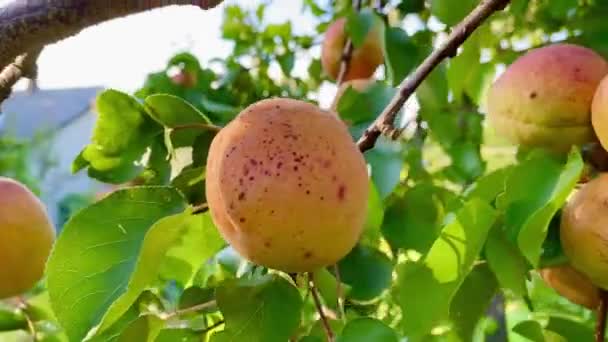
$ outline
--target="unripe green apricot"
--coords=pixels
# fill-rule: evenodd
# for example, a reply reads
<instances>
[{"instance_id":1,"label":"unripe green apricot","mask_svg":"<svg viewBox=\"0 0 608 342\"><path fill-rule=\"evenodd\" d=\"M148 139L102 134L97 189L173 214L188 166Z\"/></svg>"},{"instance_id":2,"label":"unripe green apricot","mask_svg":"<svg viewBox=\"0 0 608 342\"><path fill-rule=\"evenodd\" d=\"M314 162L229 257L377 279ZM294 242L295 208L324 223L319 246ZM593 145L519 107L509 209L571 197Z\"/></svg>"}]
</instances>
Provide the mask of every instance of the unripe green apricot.
<instances>
[{"instance_id":1,"label":"unripe green apricot","mask_svg":"<svg viewBox=\"0 0 608 342\"><path fill-rule=\"evenodd\" d=\"M573 145L581 144L594 140L594 135L591 120L591 105L594 94L601 80L608 72L608 64L604 58L588 48L570 44L557 44L533 50L515 60L491 87L488 97L488 119L494 129L515 144L528 147L540 147L560 152L568 152Z\"/></svg>"},{"instance_id":2,"label":"unripe green apricot","mask_svg":"<svg viewBox=\"0 0 608 342\"><path fill-rule=\"evenodd\" d=\"M560 236L564 252L573 267L585 275L597 286L604 289L608 289L608 174L603 174L586 184L577 192L573 196L563 209L560 228Z\"/></svg>"},{"instance_id":3,"label":"unripe green apricot","mask_svg":"<svg viewBox=\"0 0 608 342\"><path fill-rule=\"evenodd\" d=\"M258 102L248 107L218 133L212 142L207 160L206 195L211 215L221 234L239 254L257 264L288 272L305 272L334 264L350 252L361 235L366 215L369 182L366 164L344 123L335 114L303 101L276 98Z\"/></svg>"},{"instance_id":4,"label":"unripe green apricot","mask_svg":"<svg viewBox=\"0 0 608 342\"><path fill-rule=\"evenodd\" d=\"M22 184L9 178L0 177L0 298L7 298L21 294L32 288L43 276L45 265L53 244L55 236L55 230L43 204L33 193Z\"/></svg>"}]
</instances>

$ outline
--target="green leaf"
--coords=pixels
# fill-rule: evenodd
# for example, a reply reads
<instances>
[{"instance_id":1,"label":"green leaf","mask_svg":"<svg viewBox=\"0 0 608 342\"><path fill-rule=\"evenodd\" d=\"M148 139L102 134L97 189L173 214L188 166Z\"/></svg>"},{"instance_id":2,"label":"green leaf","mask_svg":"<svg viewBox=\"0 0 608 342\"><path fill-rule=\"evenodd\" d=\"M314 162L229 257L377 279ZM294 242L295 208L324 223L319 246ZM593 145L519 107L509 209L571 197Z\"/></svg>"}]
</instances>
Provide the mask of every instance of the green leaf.
<instances>
[{"instance_id":1,"label":"green leaf","mask_svg":"<svg viewBox=\"0 0 608 342\"><path fill-rule=\"evenodd\" d=\"M370 341L379 342L399 342L399 339L395 331L381 321L371 318L360 318L351 321L345 326L340 337L339 335L335 342L366 342Z\"/></svg>"},{"instance_id":2,"label":"green leaf","mask_svg":"<svg viewBox=\"0 0 608 342\"><path fill-rule=\"evenodd\" d=\"M422 113L444 112L448 104L448 99L449 89L447 79L445 66L442 64L433 70L429 75L416 90L416 95L419 102Z\"/></svg>"},{"instance_id":3,"label":"green leaf","mask_svg":"<svg viewBox=\"0 0 608 342\"><path fill-rule=\"evenodd\" d=\"M372 181L370 181L370 188L367 211L367 215L365 225L364 232L361 238L361 242L370 245L377 245L381 238L381 229L384 218L384 206L379 193Z\"/></svg>"},{"instance_id":4,"label":"green leaf","mask_svg":"<svg viewBox=\"0 0 608 342\"><path fill-rule=\"evenodd\" d=\"M27 321L24 315L18 312L12 308L7 308L0 306L0 331L9 331L23 329L27 329L28 325Z\"/></svg>"},{"instance_id":5,"label":"green leaf","mask_svg":"<svg viewBox=\"0 0 608 342\"><path fill-rule=\"evenodd\" d=\"M554 316L550 316L546 328L548 330L557 333L563 337L568 341L592 341L594 336L594 331L587 326L580 322L573 320L561 317Z\"/></svg>"},{"instance_id":6,"label":"green leaf","mask_svg":"<svg viewBox=\"0 0 608 342\"><path fill-rule=\"evenodd\" d=\"M156 341L156 338L160 332L165 322L158 317L151 315L145 315L138 318L125 329L117 340L117 342L143 341L152 342Z\"/></svg>"},{"instance_id":7,"label":"green leaf","mask_svg":"<svg viewBox=\"0 0 608 342\"><path fill-rule=\"evenodd\" d=\"M218 288L216 292L218 305L226 321L226 330L221 334L214 334L211 341L245 341L284 342L292 335L299 325L302 300L298 291L291 283L280 276L275 274L271 274L255 279L240 279L228 281Z\"/></svg>"},{"instance_id":8,"label":"green leaf","mask_svg":"<svg viewBox=\"0 0 608 342\"><path fill-rule=\"evenodd\" d=\"M341 117L354 125L362 123L366 123L376 118L390 102L396 92L396 88L390 87L383 83L377 81L368 86L364 91L360 92L356 90L352 87L348 87L341 97L337 106L337 110Z\"/></svg>"},{"instance_id":9,"label":"green leaf","mask_svg":"<svg viewBox=\"0 0 608 342\"><path fill-rule=\"evenodd\" d=\"M450 318L454 325L454 329L460 337L462 341L473 341L473 335L476 327L481 318L485 316L487 309L498 289L498 284L494 275L485 263L476 266L465 279L452 300L450 310Z\"/></svg>"},{"instance_id":10,"label":"green leaf","mask_svg":"<svg viewBox=\"0 0 608 342\"><path fill-rule=\"evenodd\" d=\"M267 26L263 34L265 36L270 38L279 37L284 41L289 41L292 37L292 27L291 22L286 22L282 24L271 24Z\"/></svg>"},{"instance_id":11,"label":"green leaf","mask_svg":"<svg viewBox=\"0 0 608 342\"><path fill-rule=\"evenodd\" d=\"M118 184L128 181L138 174L142 168L134 164L141 159L147 147L155 136L162 133L162 128L147 116L141 104L135 99L126 94L113 90L108 90L98 95L96 107L99 114L90 144L86 146L74 162L73 170L79 170L89 167L89 176L104 182Z\"/></svg>"},{"instance_id":12,"label":"green leaf","mask_svg":"<svg viewBox=\"0 0 608 342\"><path fill-rule=\"evenodd\" d=\"M167 252L167 257L172 257L185 262L190 266L190 273L188 278L180 278L174 277L173 279L180 281L183 285L188 285L201 265L218 252L226 243L220 235L212 220L210 213L186 216L182 223L184 229L180 241Z\"/></svg>"},{"instance_id":13,"label":"green leaf","mask_svg":"<svg viewBox=\"0 0 608 342\"><path fill-rule=\"evenodd\" d=\"M168 329L162 329L154 342L201 342L201 334L192 330L188 329L183 329L172 328Z\"/></svg>"},{"instance_id":14,"label":"green leaf","mask_svg":"<svg viewBox=\"0 0 608 342\"><path fill-rule=\"evenodd\" d=\"M187 203L196 204L194 205L206 203L205 184L205 167L192 167L190 166L183 169L179 175L178 175L172 180L171 185L179 189L189 202Z\"/></svg>"},{"instance_id":15,"label":"green leaf","mask_svg":"<svg viewBox=\"0 0 608 342\"><path fill-rule=\"evenodd\" d=\"M542 327L539 322L532 320L525 320L527 321L522 321L518 323L512 329L512 331L522 336L527 338L529 340L536 342L544 342L545 340Z\"/></svg>"},{"instance_id":16,"label":"green leaf","mask_svg":"<svg viewBox=\"0 0 608 342\"><path fill-rule=\"evenodd\" d=\"M318 17L326 13L324 9L323 9L317 4L315 0L304 0L304 4L310 8L313 14L314 15Z\"/></svg>"},{"instance_id":17,"label":"green leaf","mask_svg":"<svg viewBox=\"0 0 608 342\"><path fill-rule=\"evenodd\" d=\"M529 268L526 260L516 246L510 241L509 241L500 227L495 227L489 234L485 249L485 255L490 267L496 276L502 287L511 290L518 296L524 296L527 294L526 285L526 279Z\"/></svg>"},{"instance_id":18,"label":"green leaf","mask_svg":"<svg viewBox=\"0 0 608 342\"><path fill-rule=\"evenodd\" d=\"M377 143L375 148L364 153L364 156L367 163L371 165L371 177L382 199L384 199L390 194L391 194L399 182L403 165L403 160L401 154L401 148L400 144L386 141L385 138L380 138Z\"/></svg>"},{"instance_id":19,"label":"green leaf","mask_svg":"<svg viewBox=\"0 0 608 342\"><path fill-rule=\"evenodd\" d=\"M165 221L156 222L166 216L176 214L183 210L183 199L173 188L159 187L141 187L120 190L76 214L64 227L56 243L47 265L48 288L52 306L58 320L64 328L71 340L81 340L93 326L99 324L114 302L121 298L119 304L124 305L133 294L138 295L146 284L150 275L154 275L156 255L162 251L153 251L159 232L154 232L147 237L147 233L153 230L161 231L173 228L164 226ZM170 241L170 236L161 239Z\"/></svg>"},{"instance_id":20,"label":"green leaf","mask_svg":"<svg viewBox=\"0 0 608 342\"><path fill-rule=\"evenodd\" d=\"M401 0L397 8L405 14L420 12L420 11L424 10L425 6L425 1L423 0Z\"/></svg>"},{"instance_id":21,"label":"green leaf","mask_svg":"<svg viewBox=\"0 0 608 342\"><path fill-rule=\"evenodd\" d=\"M392 274L393 266L391 261L384 253L370 247L362 245L357 245L349 254L338 263L341 281L351 286L351 290L349 294L349 298L360 301L365 301L373 299L377 297L390 287L392 279Z\"/></svg>"},{"instance_id":22,"label":"green leaf","mask_svg":"<svg viewBox=\"0 0 608 342\"><path fill-rule=\"evenodd\" d=\"M448 318L451 300L471 270L483 246L488 232L496 220L496 211L486 203L478 199L471 199L449 220L443 229L441 235L433 245L428 253L418 262L408 262L398 266L398 290L397 294L398 302L402 309L404 317L403 328L408 337L422 336L427 334L440 320Z\"/></svg>"},{"instance_id":23,"label":"green leaf","mask_svg":"<svg viewBox=\"0 0 608 342\"><path fill-rule=\"evenodd\" d=\"M421 183L406 191L403 196L393 201L387 209L382 230L385 237L388 241L392 248L413 249L421 253L426 253L439 235L444 215L443 205L437 194L437 190L433 185L426 183Z\"/></svg>"},{"instance_id":24,"label":"green leaf","mask_svg":"<svg viewBox=\"0 0 608 342\"><path fill-rule=\"evenodd\" d=\"M376 26L384 24L370 8L365 8L358 12L352 12L347 18L345 31L349 34L355 48L359 48L364 44L365 40L372 29Z\"/></svg>"},{"instance_id":25,"label":"green leaf","mask_svg":"<svg viewBox=\"0 0 608 342\"><path fill-rule=\"evenodd\" d=\"M385 54L386 66L388 74L388 78L393 86L398 86L403 79L415 68L419 60L419 52L416 45L412 42L406 32L400 28L396 27L391 27L385 30Z\"/></svg>"},{"instance_id":26,"label":"green leaf","mask_svg":"<svg viewBox=\"0 0 608 342\"><path fill-rule=\"evenodd\" d=\"M507 206L505 217L506 230L509 237L516 241L523 254L533 266L538 265L541 253L541 247L546 237L550 221L555 214L564 204L567 198L577 183L583 170L584 164L579 151L573 150L565 163L548 154L533 153L530 158L524 161L514 169L507 181L504 202Z\"/></svg>"},{"instance_id":27,"label":"green leaf","mask_svg":"<svg viewBox=\"0 0 608 342\"><path fill-rule=\"evenodd\" d=\"M449 26L452 26L460 22L466 15L472 11L476 4L477 4L478 0L463 0L458 2L451 0L431 0L431 14L438 18L442 22Z\"/></svg>"},{"instance_id":28,"label":"green leaf","mask_svg":"<svg viewBox=\"0 0 608 342\"><path fill-rule=\"evenodd\" d=\"M211 124L211 121L201 112L192 105L181 98L170 94L158 94L147 97L144 103L144 107L149 115L159 124L169 128L173 128L180 125L197 124Z\"/></svg>"},{"instance_id":29,"label":"green leaf","mask_svg":"<svg viewBox=\"0 0 608 342\"><path fill-rule=\"evenodd\" d=\"M315 285L319 291L323 299L326 306L334 310L338 309L337 308L338 296L338 283L334 275L324 268L314 271L314 279ZM350 290L350 288L348 285L342 284L342 291L345 296Z\"/></svg>"},{"instance_id":30,"label":"green leaf","mask_svg":"<svg viewBox=\"0 0 608 342\"><path fill-rule=\"evenodd\" d=\"M187 147L192 145L197 137L205 132L213 132L210 128L212 121L192 105L184 100L176 96L165 94L158 94L147 97L144 104L147 113L157 122L167 128L172 129L170 136L172 146L176 148L181 147Z\"/></svg>"},{"instance_id":31,"label":"green leaf","mask_svg":"<svg viewBox=\"0 0 608 342\"><path fill-rule=\"evenodd\" d=\"M467 199L478 198L487 202L491 203L495 201L496 197L505 191L505 185L506 181L513 169L513 167L506 167L494 171L476 180L474 184L465 191L465 196Z\"/></svg>"},{"instance_id":32,"label":"green leaf","mask_svg":"<svg viewBox=\"0 0 608 342\"><path fill-rule=\"evenodd\" d=\"M286 77L291 77L291 73L295 64L295 56L293 52L289 51L287 51L287 52L281 55L277 56L277 60L280 66L283 73Z\"/></svg>"},{"instance_id":33,"label":"green leaf","mask_svg":"<svg viewBox=\"0 0 608 342\"><path fill-rule=\"evenodd\" d=\"M470 81L470 77L474 75L474 71L480 67L480 50L478 36L475 32L462 46L462 51L455 57L450 60L447 75L448 83L451 89L457 103L461 102L465 89Z\"/></svg>"}]
</instances>

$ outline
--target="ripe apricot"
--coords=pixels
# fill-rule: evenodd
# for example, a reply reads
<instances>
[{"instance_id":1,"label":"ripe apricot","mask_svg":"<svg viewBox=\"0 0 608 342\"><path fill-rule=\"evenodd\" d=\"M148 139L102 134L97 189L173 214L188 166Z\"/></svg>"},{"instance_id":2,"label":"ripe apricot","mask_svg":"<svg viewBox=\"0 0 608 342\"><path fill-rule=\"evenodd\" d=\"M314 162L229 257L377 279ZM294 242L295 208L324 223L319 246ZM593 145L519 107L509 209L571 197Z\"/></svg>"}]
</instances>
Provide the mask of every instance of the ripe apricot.
<instances>
[{"instance_id":1,"label":"ripe apricot","mask_svg":"<svg viewBox=\"0 0 608 342\"><path fill-rule=\"evenodd\" d=\"M212 217L223 237L244 257L257 264L288 272L303 272L334 264L350 252L359 239L365 220L369 187L366 163L344 124L334 114L302 101L278 98L259 101L245 109L216 136L212 142L207 160L206 195Z\"/></svg>"},{"instance_id":2,"label":"ripe apricot","mask_svg":"<svg viewBox=\"0 0 608 342\"><path fill-rule=\"evenodd\" d=\"M572 266L585 275L597 286L608 290L608 174L602 174L586 184L572 197L563 210L560 228L560 236L564 252L569 259Z\"/></svg>"},{"instance_id":3,"label":"ripe apricot","mask_svg":"<svg viewBox=\"0 0 608 342\"><path fill-rule=\"evenodd\" d=\"M599 294L599 289L585 276L569 265L568 264L559 266L542 269L539 273L545 282L558 293L565 298L574 303L593 310L598 306L600 301Z\"/></svg>"},{"instance_id":4,"label":"ripe apricot","mask_svg":"<svg viewBox=\"0 0 608 342\"><path fill-rule=\"evenodd\" d=\"M54 227L48 216L45 208L41 201L27 188L18 182L4 177L0 177L0 298L6 298L18 295L30 289L42 278L46 262L51 250L55 235Z\"/></svg>"},{"instance_id":5,"label":"ripe apricot","mask_svg":"<svg viewBox=\"0 0 608 342\"><path fill-rule=\"evenodd\" d=\"M603 148L608 151L608 75L600 83L595 93L592 104L592 123L594 131Z\"/></svg>"},{"instance_id":6,"label":"ripe apricot","mask_svg":"<svg viewBox=\"0 0 608 342\"><path fill-rule=\"evenodd\" d=\"M570 44L555 44L546 47L535 49L516 60L499 78L490 89L487 105L489 122L499 134L504 136L516 144L529 147L541 147L560 152L569 151L572 145L582 144L591 141L594 137L590 115L593 96L599 83L608 72L608 64L604 58L588 48Z\"/></svg>"},{"instance_id":7,"label":"ripe apricot","mask_svg":"<svg viewBox=\"0 0 608 342\"><path fill-rule=\"evenodd\" d=\"M359 47L354 49L350 62L348 70L343 81L368 78L373 75L379 65L383 64L384 58L382 43L383 38L381 31L378 27L373 27L369 32L365 39L364 43ZM325 38L323 42L321 60L323 69L334 81L339 75L344 47L348 38L348 35L345 30L346 20L342 18L337 20L329 26L325 34Z\"/></svg>"}]
</instances>

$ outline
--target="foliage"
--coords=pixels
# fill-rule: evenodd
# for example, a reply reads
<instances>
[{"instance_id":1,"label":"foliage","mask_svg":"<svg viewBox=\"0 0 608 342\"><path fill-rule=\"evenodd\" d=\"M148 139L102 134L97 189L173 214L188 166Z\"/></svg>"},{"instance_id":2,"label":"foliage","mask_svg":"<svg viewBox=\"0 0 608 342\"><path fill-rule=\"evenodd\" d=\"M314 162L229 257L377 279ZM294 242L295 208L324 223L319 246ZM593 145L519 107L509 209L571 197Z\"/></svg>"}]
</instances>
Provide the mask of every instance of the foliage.
<instances>
[{"instance_id":1,"label":"foliage","mask_svg":"<svg viewBox=\"0 0 608 342\"><path fill-rule=\"evenodd\" d=\"M336 106L355 140L379 114L396 91L395 87L478 1L422 0L383 1L383 11L368 9L378 1L363 1L366 10L356 15L349 1L304 1L303 11L315 18L315 32L295 33L290 22L269 23L264 12L273 2L264 0L253 12L233 4L225 7L222 36L233 44L231 56L202 64L194 55L183 52L171 59L165 69L149 75L142 88L133 95L109 89L97 98L99 116L91 142L75 160L74 171L87 170L89 176L115 185L136 180L143 185L121 190L75 214L65 226L48 265L48 286L28 299L41 327L38 333L52 340L128 340L134 336L147 341L324 341L325 334L305 278L259 267L243 259L221 240L208 213L200 212L205 202L204 176L206 155L217 128L229 123L243 107L267 97L282 96L318 102L324 94L319 88L328 81L321 68L317 50L326 26L338 17L349 17L349 31L355 41L368 29L369 16L385 25L385 63L375 84L362 93L350 88ZM560 157L540 150L524 153L501 141L484 123L485 92L497 71L531 48L557 41L583 43L608 57L606 40L608 5L602 0L574 1L516 0L479 28L454 57L440 66L425 80L400 117L405 134L396 142L383 138L364 156L371 169L372 190L365 233L358 246L335 267L317 271L314 277L337 341L397 341L404 336L413 340L484 340L499 307L491 306L492 298L505 298L507 322L496 322L514 341L557 334L571 341L589 337L594 318L588 311L566 301L539 280L533 269L563 261L555 224L561 208L586 167L578 148ZM0 311L0 330L26 329L19 311ZM174 83L175 73L195 74L193 86Z\"/></svg>"}]
</instances>

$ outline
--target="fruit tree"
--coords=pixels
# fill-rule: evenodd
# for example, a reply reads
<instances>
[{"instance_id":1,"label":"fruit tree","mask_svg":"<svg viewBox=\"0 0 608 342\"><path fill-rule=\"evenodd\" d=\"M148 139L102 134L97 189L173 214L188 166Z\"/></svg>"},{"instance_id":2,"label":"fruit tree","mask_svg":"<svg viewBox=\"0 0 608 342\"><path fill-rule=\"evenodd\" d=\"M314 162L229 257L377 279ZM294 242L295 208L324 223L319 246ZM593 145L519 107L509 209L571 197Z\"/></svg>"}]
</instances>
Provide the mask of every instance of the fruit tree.
<instances>
[{"instance_id":1,"label":"fruit tree","mask_svg":"<svg viewBox=\"0 0 608 342\"><path fill-rule=\"evenodd\" d=\"M0 102L9 97L14 84L21 78L36 79L36 60L43 48L101 22L169 5L190 6L192 11L211 10L222 16L221 37L233 44L230 56L205 62L188 52L177 53L162 70L153 70L134 94L107 88L95 98L96 122L87 145L74 157L73 170L115 187L73 215L56 231L37 195L5 171L4 158L0 158L0 189L0 341L234 341L253 342L544 341L604 341L608 308L608 31L608 2L601 0L292 0L311 23L308 32L298 32L289 21L269 21L264 12L280 0L115 1L9 1L0 13Z\"/></svg>"}]
</instances>

